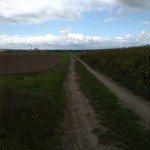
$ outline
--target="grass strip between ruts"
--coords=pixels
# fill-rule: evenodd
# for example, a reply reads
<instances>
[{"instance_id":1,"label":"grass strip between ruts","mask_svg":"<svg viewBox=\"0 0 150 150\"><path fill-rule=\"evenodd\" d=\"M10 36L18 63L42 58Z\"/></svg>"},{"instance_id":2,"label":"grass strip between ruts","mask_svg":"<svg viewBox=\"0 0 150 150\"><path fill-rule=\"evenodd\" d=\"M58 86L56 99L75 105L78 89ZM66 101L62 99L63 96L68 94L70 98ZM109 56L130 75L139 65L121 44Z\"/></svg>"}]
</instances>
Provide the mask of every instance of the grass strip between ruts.
<instances>
[{"instance_id":1,"label":"grass strip between ruts","mask_svg":"<svg viewBox=\"0 0 150 150\"><path fill-rule=\"evenodd\" d=\"M141 126L138 122L140 118L130 110L127 108L122 107L118 102L117 97L112 93L89 72L81 63L77 61L76 67L77 71L80 76L81 88L90 100L90 102L94 108L98 116L102 116L102 111L103 113L103 125L107 127L109 131L104 132L100 129L96 129L95 131L98 135L100 139L106 138L106 140L116 139L117 140L123 142L126 149L131 150L148 150L150 147L150 131L143 128Z\"/></svg>"}]
</instances>

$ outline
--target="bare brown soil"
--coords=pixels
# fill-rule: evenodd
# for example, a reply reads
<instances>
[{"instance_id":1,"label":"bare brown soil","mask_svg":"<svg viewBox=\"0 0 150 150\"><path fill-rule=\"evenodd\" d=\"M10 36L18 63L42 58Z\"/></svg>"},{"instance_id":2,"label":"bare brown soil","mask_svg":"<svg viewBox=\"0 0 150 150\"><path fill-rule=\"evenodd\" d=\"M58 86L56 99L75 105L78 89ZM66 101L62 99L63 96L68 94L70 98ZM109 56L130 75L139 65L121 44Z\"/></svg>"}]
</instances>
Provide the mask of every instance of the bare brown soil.
<instances>
[{"instance_id":1,"label":"bare brown soil","mask_svg":"<svg viewBox=\"0 0 150 150\"><path fill-rule=\"evenodd\" d=\"M39 72L41 71L50 69L57 65L62 59L62 57L58 56L39 55L38 55L0 55L0 75L16 74L25 73L33 73Z\"/></svg>"},{"instance_id":2,"label":"bare brown soil","mask_svg":"<svg viewBox=\"0 0 150 150\"><path fill-rule=\"evenodd\" d=\"M100 143L102 143L93 132L93 129L98 128L96 127L103 128L103 127L96 119L96 115L93 108L92 107L89 103L89 100L83 93L80 89L80 82L78 82L79 78L75 70L74 61L75 61L72 57L71 59L71 63L69 69L69 71L65 85L68 102L66 111L65 115L64 126L64 144L63 149L66 150L117 150L119 149L112 144L114 143L105 144L105 145Z\"/></svg>"},{"instance_id":3,"label":"bare brown soil","mask_svg":"<svg viewBox=\"0 0 150 150\"><path fill-rule=\"evenodd\" d=\"M107 77L103 74L96 71L90 67L84 62L78 58L74 56L72 57L74 57L84 65L87 69L90 72L101 82L111 91L118 97L118 100L123 107L126 107L130 109L137 114L141 118L141 122L140 122L145 128L150 129L150 103L147 101L136 95L132 92L119 85L118 85L113 81L109 78Z\"/></svg>"}]
</instances>

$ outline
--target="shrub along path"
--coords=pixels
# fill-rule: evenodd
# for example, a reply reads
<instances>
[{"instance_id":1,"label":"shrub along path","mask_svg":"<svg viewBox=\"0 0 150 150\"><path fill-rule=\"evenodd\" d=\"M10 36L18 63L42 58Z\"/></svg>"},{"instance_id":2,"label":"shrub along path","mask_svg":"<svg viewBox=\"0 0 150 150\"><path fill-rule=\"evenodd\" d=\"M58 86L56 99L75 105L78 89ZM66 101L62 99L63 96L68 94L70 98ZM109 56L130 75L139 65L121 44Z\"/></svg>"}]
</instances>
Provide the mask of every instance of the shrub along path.
<instances>
[{"instance_id":1,"label":"shrub along path","mask_svg":"<svg viewBox=\"0 0 150 150\"><path fill-rule=\"evenodd\" d=\"M118 97L118 101L125 107L127 107L131 109L133 111L138 115L141 117L141 124L145 127L149 129L150 129L150 103L138 96L137 96L130 91L119 85L118 85L109 78L104 75L100 73L99 73L90 67L84 62L75 56L73 55L71 55L83 64L90 73L91 73L101 82L112 92Z\"/></svg>"}]
</instances>

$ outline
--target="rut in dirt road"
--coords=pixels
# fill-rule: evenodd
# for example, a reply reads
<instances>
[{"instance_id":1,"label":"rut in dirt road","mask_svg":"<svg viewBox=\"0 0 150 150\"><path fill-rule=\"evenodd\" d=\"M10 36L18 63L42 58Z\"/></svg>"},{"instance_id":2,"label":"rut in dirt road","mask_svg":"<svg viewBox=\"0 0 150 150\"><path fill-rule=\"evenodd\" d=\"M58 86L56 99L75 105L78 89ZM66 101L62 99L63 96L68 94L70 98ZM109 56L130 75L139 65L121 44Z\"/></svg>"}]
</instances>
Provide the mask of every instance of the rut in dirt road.
<instances>
[{"instance_id":1,"label":"rut in dirt road","mask_svg":"<svg viewBox=\"0 0 150 150\"><path fill-rule=\"evenodd\" d=\"M123 106L127 107L133 111L138 115L141 117L141 124L148 129L150 129L150 103L147 101L138 96L137 96L130 91L119 85L118 85L109 78L102 74L96 71L90 67L84 62L75 56L71 55L83 64L86 68L91 73L101 82L111 91L117 96L119 101L121 102L122 106Z\"/></svg>"},{"instance_id":2,"label":"rut in dirt road","mask_svg":"<svg viewBox=\"0 0 150 150\"><path fill-rule=\"evenodd\" d=\"M116 150L116 147L111 145L107 146L101 145L98 142L97 136L92 132L97 126L98 124L95 118L95 113L92 107L89 103L89 101L80 89L80 85L78 81L79 78L76 73L74 65L75 60L71 57L71 63L69 69L69 73L67 77L67 80L65 84L68 102L67 109L65 116L64 127L65 132L64 147L65 150Z\"/></svg>"}]
</instances>

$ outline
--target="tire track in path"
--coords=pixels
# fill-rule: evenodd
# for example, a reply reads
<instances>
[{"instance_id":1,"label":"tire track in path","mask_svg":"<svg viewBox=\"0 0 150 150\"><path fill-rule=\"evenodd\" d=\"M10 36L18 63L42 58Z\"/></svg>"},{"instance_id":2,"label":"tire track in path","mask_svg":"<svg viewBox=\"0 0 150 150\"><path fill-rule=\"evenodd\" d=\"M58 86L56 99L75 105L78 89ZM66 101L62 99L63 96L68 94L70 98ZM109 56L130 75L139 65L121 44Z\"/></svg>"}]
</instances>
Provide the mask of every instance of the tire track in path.
<instances>
[{"instance_id":1,"label":"tire track in path","mask_svg":"<svg viewBox=\"0 0 150 150\"><path fill-rule=\"evenodd\" d=\"M70 64L69 71L65 85L68 102L66 111L65 115L64 126L64 135L65 135L63 148L66 150L117 150L117 148L111 144L107 145L101 145L98 141L96 134L93 133L93 129L97 128L100 124L99 125L96 119L96 115L92 107L89 103L89 101L80 89L80 85L78 81L79 78L76 73L74 64L75 60L71 57L71 62Z\"/></svg>"}]
</instances>

